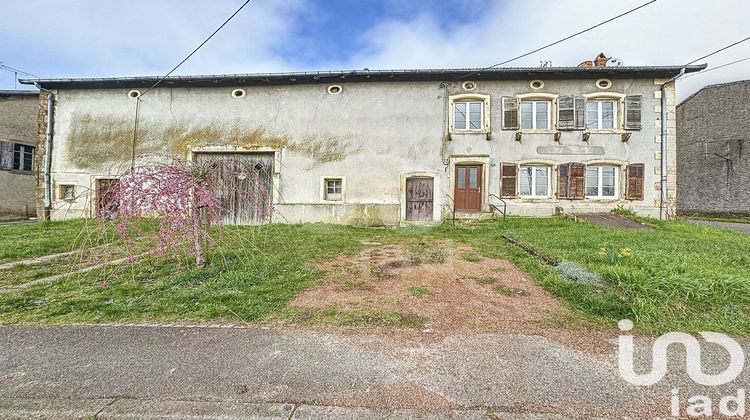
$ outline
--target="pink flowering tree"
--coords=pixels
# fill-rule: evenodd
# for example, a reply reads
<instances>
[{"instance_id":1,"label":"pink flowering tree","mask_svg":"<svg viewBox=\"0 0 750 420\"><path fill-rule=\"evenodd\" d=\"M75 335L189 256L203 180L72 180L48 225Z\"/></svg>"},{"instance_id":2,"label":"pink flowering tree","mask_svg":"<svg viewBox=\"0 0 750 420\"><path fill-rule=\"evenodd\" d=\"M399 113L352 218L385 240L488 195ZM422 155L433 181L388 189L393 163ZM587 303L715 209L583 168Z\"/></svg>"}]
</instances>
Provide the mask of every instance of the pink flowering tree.
<instances>
[{"instance_id":1,"label":"pink flowering tree","mask_svg":"<svg viewBox=\"0 0 750 420\"><path fill-rule=\"evenodd\" d=\"M170 157L166 162L153 162L131 168L123 174L105 191L98 192L97 215L101 228L114 223L114 231L128 245L146 236L143 221L158 220L156 253L161 254L182 247L188 248L195 258L198 267L203 267L207 264L205 244L211 240L209 225L221 225L224 209L222 200L215 192L220 190L224 194L231 193L234 198L251 204L262 202L254 196L269 193L270 183L264 182L256 169L249 165L243 165L229 159L198 164ZM257 187L249 191L239 189L240 181L250 178ZM261 215L268 211L265 207L252 210ZM220 178L214 175L221 173Z\"/></svg>"}]
</instances>

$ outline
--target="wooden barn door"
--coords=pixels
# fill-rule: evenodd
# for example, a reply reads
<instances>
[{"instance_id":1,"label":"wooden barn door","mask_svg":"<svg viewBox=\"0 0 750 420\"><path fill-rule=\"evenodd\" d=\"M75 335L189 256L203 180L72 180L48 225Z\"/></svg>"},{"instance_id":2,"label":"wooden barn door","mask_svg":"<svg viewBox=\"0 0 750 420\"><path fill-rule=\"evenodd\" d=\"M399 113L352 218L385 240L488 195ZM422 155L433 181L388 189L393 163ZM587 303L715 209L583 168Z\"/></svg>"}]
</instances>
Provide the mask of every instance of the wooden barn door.
<instances>
[{"instance_id":1,"label":"wooden barn door","mask_svg":"<svg viewBox=\"0 0 750 420\"><path fill-rule=\"evenodd\" d=\"M197 153L195 162L202 165L216 163L208 172L211 179L214 194L222 202L222 223L228 225L245 225L269 223L271 221L274 153Z\"/></svg>"},{"instance_id":2,"label":"wooden barn door","mask_svg":"<svg viewBox=\"0 0 750 420\"><path fill-rule=\"evenodd\" d=\"M406 179L406 220L411 221L429 221L433 220L434 186L434 178L429 178L414 177Z\"/></svg>"}]
</instances>

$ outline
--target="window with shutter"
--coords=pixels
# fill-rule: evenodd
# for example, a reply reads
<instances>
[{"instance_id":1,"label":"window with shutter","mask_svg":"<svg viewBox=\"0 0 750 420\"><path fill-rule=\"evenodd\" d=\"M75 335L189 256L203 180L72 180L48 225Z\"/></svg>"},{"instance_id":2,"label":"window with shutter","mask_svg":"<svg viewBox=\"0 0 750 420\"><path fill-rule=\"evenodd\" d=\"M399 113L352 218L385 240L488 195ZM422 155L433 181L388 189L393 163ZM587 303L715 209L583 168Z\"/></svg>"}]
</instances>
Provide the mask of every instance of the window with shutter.
<instances>
[{"instance_id":1,"label":"window with shutter","mask_svg":"<svg viewBox=\"0 0 750 420\"><path fill-rule=\"evenodd\" d=\"M513 97L502 97L502 130L517 130L519 127L519 121L518 102L517 98Z\"/></svg>"},{"instance_id":2,"label":"window with shutter","mask_svg":"<svg viewBox=\"0 0 750 420\"><path fill-rule=\"evenodd\" d=\"M627 130L640 130L642 125L642 117L641 113L642 105L642 95L632 95L630 96L626 96L624 100L624 128Z\"/></svg>"},{"instance_id":3,"label":"window with shutter","mask_svg":"<svg viewBox=\"0 0 750 420\"><path fill-rule=\"evenodd\" d=\"M585 98L571 95L560 96L557 103L558 111L558 115L557 128L560 130L582 130L585 126Z\"/></svg>"},{"instance_id":4,"label":"window with shutter","mask_svg":"<svg viewBox=\"0 0 750 420\"><path fill-rule=\"evenodd\" d=\"M574 97L575 121L575 130L583 130L586 124L585 117L585 110L586 98L578 96Z\"/></svg>"},{"instance_id":5,"label":"window with shutter","mask_svg":"<svg viewBox=\"0 0 750 420\"><path fill-rule=\"evenodd\" d=\"M627 168L626 198L630 200L644 200L644 185L645 165L642 163L637 163L635 164L629 164Z\"/></svg>"},{"instance_id":6,"label":"window with shutter","mask_svg":"<svg viewBox=\"0 0 750 420\"><path fill-rule=\"evenodd\" d=\"M513 163L501 163L501 189L500 194L502 198L513 198L517 196L517 165Z\"/></svg>"}]
</instances>

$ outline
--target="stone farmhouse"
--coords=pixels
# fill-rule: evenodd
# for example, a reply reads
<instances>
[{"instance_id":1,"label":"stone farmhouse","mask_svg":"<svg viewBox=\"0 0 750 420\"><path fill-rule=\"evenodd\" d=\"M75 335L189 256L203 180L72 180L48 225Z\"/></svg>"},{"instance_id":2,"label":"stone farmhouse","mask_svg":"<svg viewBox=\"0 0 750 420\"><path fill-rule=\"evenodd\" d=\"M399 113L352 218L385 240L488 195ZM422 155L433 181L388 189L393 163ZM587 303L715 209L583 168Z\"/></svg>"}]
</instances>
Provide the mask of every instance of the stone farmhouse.
<instances>
[{"instance_id":1,"label":"stone farmhouse","mask_svg":"<svg viewBox=\"0 0 750 420\"><path fill-rule=\"evenodd\" d=\"M0 216L14 216L27 217L36 215L35 196L35 188L37 183L34 164L37 135L38 91L0 90Z\"/></svg>"},{"instance_id":2,"label":"stone farmhouse","mask_svg":"<svg viewBox=\"0 0 750 420\"><path fill-rule=\"evenodd\" d=\"M576 213L608 211L618 206L630 207L642 215L665 217L674 213L675 177L675 97L673 76L702 70L705 66L612 67L596 65L572 67L350 71L171 77L143 95L160 78L152 77L21 80L42 89L40 104L49 115L39 140L38 155L48 155L38 194L40 211L55 219L92 216L99 196L130 166L132 158L169 155L196 162L234 158L252 163L269 191L260 198L273 210L265 216L247 209L241 200L228 200L225 218L227 223L324 222L368 225L431 223L454 217L474 218L504 211L509 214L543 216L561 212Z\"/></svg>"},{"instance_id":3,"label":"stone farmhouse","mask_svg":"<svg viewBox=\"0 0 750 420\"><path fill-rule=\"evenodd\" d=\"M750 216L750 140L750 80L706 86L677 105L677 170L677 204L679 213L687 215L711 215Z\"/></svg>"}]
</instances>

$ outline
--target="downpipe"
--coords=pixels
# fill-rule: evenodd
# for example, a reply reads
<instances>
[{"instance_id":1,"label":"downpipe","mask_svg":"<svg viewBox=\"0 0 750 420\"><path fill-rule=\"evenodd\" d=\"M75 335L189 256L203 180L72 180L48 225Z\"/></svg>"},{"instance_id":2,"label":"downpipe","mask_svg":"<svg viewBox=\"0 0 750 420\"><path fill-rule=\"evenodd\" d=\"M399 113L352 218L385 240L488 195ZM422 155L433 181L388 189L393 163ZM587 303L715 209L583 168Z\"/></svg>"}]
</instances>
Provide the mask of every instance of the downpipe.
<instances>
[{"instance_id":1,"label":"downpipe","mask_svg":"<svg viewBox=\"0 0 750 420\"><path fill-rule=\"evenodd\" d=\"M667 189L668 185L667 160L667 140L668 124L667 120L668 114L667 110L666 87L668 84L673 82L684 74L686 69L683 67L678 74L678 75L661 84L661 157L660 198L660 220L664 220L666 216L666 209L665 207L668 200L668 193Z\"/></svg>"},{"instance_id":2,"label":"downpipe","mask_svg":"<svg viewBox=\"0 0 750 420\"><path fill-rule=\"evenodd\" d=\"M43 160L43 179L44 187L43 210L42 220L49 220L51 211L52 203L51 178L51 153L53 137L54 105L54 93L51 91L42 87L39 83L34 83L39 90L47 93L47 117L45 139L45 152Z\"/></svg>"}]
</instances>

